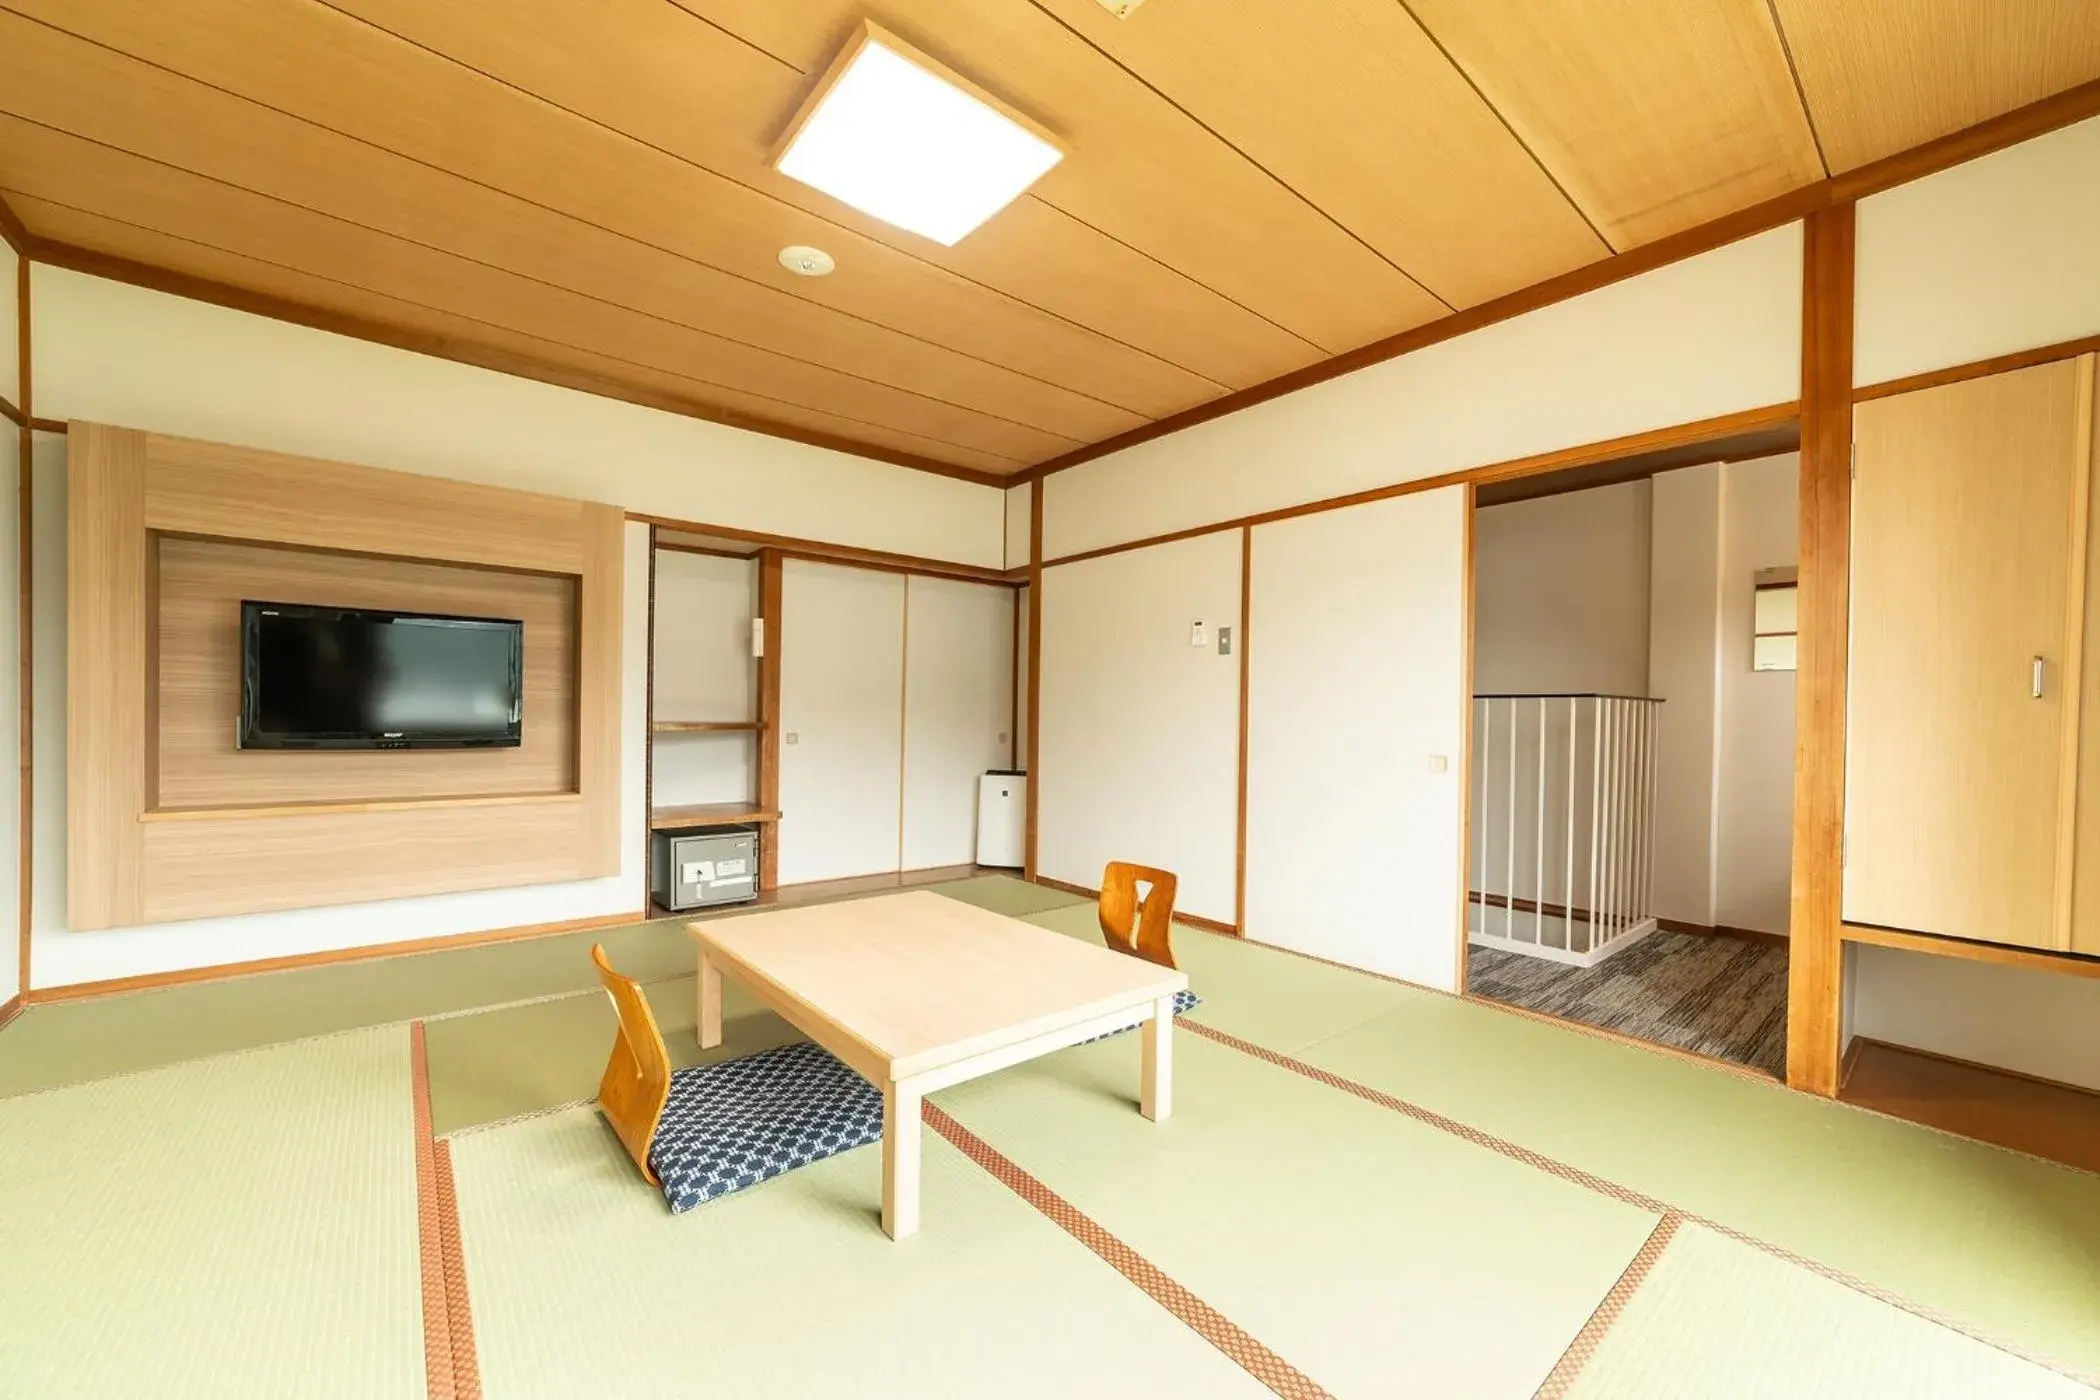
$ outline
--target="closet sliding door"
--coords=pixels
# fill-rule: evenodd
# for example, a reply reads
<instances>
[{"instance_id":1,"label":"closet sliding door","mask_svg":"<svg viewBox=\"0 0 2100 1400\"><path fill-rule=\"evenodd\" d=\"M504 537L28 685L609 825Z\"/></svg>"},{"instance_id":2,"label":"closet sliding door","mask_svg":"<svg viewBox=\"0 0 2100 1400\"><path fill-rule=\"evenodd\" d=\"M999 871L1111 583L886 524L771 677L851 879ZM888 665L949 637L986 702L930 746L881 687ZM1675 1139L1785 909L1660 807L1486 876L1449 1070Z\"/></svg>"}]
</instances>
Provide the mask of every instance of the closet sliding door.
<instances>
[{"instance_id":1,"label":"closet sliding door","mask_svg":"<svg viewBox=\"0 0 2100 1400\"><path fill-rule=\"evenodd\" d=\"M1846 920L1978 940L2051 948L2071 946L2081 730L2081 673L2086 653L2093 367L2090 356L1862 403L1856 408L1844 890Z\"/></svg>"}]
</instances>

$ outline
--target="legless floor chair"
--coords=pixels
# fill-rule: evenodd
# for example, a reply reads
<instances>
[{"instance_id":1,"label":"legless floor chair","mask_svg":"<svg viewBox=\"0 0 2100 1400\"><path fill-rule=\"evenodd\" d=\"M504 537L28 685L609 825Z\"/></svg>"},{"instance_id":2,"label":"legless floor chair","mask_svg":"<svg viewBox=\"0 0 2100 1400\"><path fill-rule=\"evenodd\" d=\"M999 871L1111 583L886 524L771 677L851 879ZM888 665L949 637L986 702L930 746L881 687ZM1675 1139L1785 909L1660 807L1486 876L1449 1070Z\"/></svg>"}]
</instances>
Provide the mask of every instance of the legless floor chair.
<instances>
[{"instance_id":1,"label":"legless floor chair","mask_svg":"<svg viewBox=\"0 0 2100 1400\"><path fill-rule=\"evenodd\" d=\"M881 1138L883 1100L880 1091L815 1044L803 1041L736 1059L672 1071L663 1039L639 983L613 970L601 945L592 947L592 959L618 1013L619 1026L599 1092L599 1108L647 1180L661 1188L673 1214Z\"/></svg>"},{"instance_id":2,"label":"legless floor chair","mask_svg":"<svg viewBox=\"0 0 2100 1400\"><path fill-rule=\"evenodd\" d=\"M1171 947L1173 912L1178 889L1178 877L1171 872L1124 862L1110 862L1105 866L1097 915L1106 946L1112 949L1178 971ZM1179 1017L1201 1003L1192 990L1176 993L1174 1012Z\"/></svg>"}]
</instances>

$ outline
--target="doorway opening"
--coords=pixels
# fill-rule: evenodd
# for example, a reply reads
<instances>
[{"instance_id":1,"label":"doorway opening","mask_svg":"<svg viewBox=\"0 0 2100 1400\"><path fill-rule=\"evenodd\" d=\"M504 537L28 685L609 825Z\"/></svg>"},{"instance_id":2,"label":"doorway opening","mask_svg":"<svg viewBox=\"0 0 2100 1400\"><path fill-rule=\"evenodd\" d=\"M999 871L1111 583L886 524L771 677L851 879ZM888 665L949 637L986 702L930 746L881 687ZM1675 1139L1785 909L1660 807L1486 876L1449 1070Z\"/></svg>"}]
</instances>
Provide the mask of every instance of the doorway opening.
<instances>
[{"instance_id":1,"label":"doorway opening","mask_svg":"<svg viewBox=\"0 0 2100 1400\"><path fill-rule=\"evenodd\" d=\"M1476 493L1466 994L1784 1077L1794 724L1793 647L1798 457L1787 440L1725 445L1723 461L1630 460L1480 487Z\"/></svg>"}]
</instances>

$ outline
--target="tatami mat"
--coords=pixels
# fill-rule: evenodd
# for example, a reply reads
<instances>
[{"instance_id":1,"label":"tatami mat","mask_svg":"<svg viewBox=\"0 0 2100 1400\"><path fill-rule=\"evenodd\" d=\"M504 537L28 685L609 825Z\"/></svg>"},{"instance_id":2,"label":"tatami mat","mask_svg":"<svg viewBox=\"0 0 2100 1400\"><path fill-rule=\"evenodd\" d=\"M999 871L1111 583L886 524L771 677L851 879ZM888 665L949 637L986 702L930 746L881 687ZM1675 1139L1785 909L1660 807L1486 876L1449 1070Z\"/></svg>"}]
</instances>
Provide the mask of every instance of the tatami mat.
<instances>
[{"instance_id":1,"label":"tatami mat","mask_svg":"<svg viewBox=\"0 0 2100 1400\"><path fill-rule=\"evenodd\" d=\"M0 1097L206 1056L350 1029L391 1024L527 999L579 992L598 986L588 951L593 942L604 942L616 965L647 982L693 972L692 946L676 920L653 923L194 983L80 1001L32 1005L0 1033Z\"/></svg>"},{"instance_id":2,"label":"tatami mat","mask_svg":"<svg viewBox=\"0 0 2100 1400\"><path fill-rule=\"evenodd\" d=\"M597 990L598 983L588 955L592 943L603 942L616 968L646 984L693 974L695 958L683 916L610 928L180 985L80 1001L32 1005L0 1032L0 1097L300 1038ZM981 876L927 886L998 912L1023 913L1070 904L1076 896L1002 876ZM711 913L716 919L760 912L756 905ZM877 888L835 898L862 898L894 892Z\"/></svg>"},{"instance_id":3,"label":"tatami mat","mask_svg":"<svg viewBox=\"0 0 2100 1400\"><path fill-rule=\"evenodd\" d=\"M1301 1051L1307 1061L1818 1261L2087 1374L2100 1369L2100 1178L1685 1061L1609 1042L1452 998L1427 997Z\"/></svg>"},{"instance_id":4,"label":"tatami mat","mask_svg":"<svg viewBox=\"0 0 2100 1400\"><path fill-rule=\"evenodd\" d=\"M1091 898L1046 886L1029 883L1011 876L985 875L941 884L933 887L943 894L994 912L1019 917L1067 907L1082 906L1091 912L1095 906Z\"/></svg>"},{"instance_id":5,"label":"tatami mat","mask_svg":"<svg viewBox=\"0 0 2100 1400\"><path fill-rule=\"evenodd\" d=\"M0 1102L0 1396L236 1400L380 1400L424 1396L413 1112L406 1031L357 1032L132 1075Z\"/></svg>"},{"instance_id":6,"label":"tatami mat","mask_svg":"<svg viewBox=\"0 0 2100 1400\"><path fill-rule=\"evenodd\" d=\"M1680 1230L1586 1366L1569 1395L1580 1400L1772 1400L2068 1400L2093 1394L2084 1386L1723 1236L1690 1224Z\"/></svg>"},{"instance_id":7,"label":"tatami mat","mask_svg":"<svg viewBox=\"0 0 2100 1400\"><path fill-rule=\"evenodd\" d=\"M425 1023L434 1133L442 1135L595 1097L618 1024L608 997L599 991ZM712 1051L701 1051L695 1035L695 978L690 974L644 987L674 1068L741 1056L803 1038L790 1024L758 1005L735 980L724 981L724 1042Z\"/></svg>"},{"instance_id":8,"label":"tatami mat","mask_svg":"<svg viewBox=\"0 0 2100 1400\"><path fill-rule=\"evenodd\" d=\"M1147 1121L1135 1109L1140 1043L1135 1035L1070 1050L938 1094L939 1106L1321 1385L1341 1396L1407 1394L1517 1400L1530 1396L1651 1232L1657 1218L1185 1032L1175 1037L1175 1110L1163 1125Z\"/></svg>"},{"instance_id":9,"label":"tatami mat","mask_svg":"<svg viewBox=\"0 0 2100 1400\"><path fill-rule=\"evenodd\" d=\"M1192 1014L1205 1023L1287 1054L1345 1028L1366 1022L1431 993L1183 925L1175 925L1172 944L1177 962L1204 1003ZM1093 904L1030 915L1026 921L1098 944L1102 940Z\"/></svg>"},{"instance_id":10,"label":"tatami mat","mask_svg":"<svg viewBox=\"0 0 2100 1400\"><path fill-rule=\"evenodd\" d=\"M1070 1237L930 1131L926 1137L921 1234L898 1244L879 1231L880 1149L863 1147L673 1219L591 1109L575 1109L458 1138L452 1148L484 1392L501 1400L730 1396L773 1400L953 1396L1052 1397L1267 1396L1256 1382Z\"/></svg>"}]
</instances>

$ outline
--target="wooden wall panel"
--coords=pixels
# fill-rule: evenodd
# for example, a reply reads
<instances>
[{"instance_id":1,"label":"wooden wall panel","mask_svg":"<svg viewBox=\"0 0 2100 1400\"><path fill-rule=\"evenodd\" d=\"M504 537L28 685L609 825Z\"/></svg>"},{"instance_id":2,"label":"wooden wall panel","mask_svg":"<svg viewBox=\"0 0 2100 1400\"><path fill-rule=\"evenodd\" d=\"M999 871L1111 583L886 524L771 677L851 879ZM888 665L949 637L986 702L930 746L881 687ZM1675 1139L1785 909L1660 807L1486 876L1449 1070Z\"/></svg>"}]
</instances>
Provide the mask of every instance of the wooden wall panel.
<instances>
[{"instance_id":1,"label":"wooden wall panel","mask_svg":"<svg viewBox=\"0 0 2100 1400\"><path fill-rule=\"evenodd\" d=\"M618 508L74 422L69 429L68 732L68 925L85 929L600 877L619 871L623 516ZM538 574L525 586L574 594L574 792L540 797L488 789L343 809L151 813L158 760L155 535L165 531L234 544L364 552L375 572L410 563L477 566ZM186 775L189 753L179 743L169 758ZM179 696L170 722L190 713ZM440 756L403 754L419 766Z\"/></svg>"},{"instance_id":2,"label":"wooden wall panel","mask_svg":"<svg viewBox=\"0 0 2100 1400\"><path fill-rule=\"evenodd\" d=\"M182 538L159 541L157 809L387 800L478 794L574 793L577 789L577 587L571 578ZM235 741L241 694L240 605L243 599L521 619L524 624L523 744L515 748L373 752L239 751Z\"/></svg>"},{"instance_id":3,"label":"wooden wall panel","mask_svg":"<svg viewBox=\"0 0 2100 1400\"><path fill-rule=\"evenodd\" d=\"M146 807L147 661L147 560L143 505L146 464L146 435L76 424L68 439L68 726L67 730L68 906L73 927L100 927L137 920L141 886L137 816Z\"/></svg>"},{"instance_id":4,"label":"wooden wall panel","mask_svg":"<svg viewBox=\"0 0 2100 1400\"><path fill-rule=\"evenodd\" d=\"M525 885L617 873L617 851L613 869L591 868L579 857L593 819L583 798L570 796L497 804L475 803L430 805L385 812L321 812L239 820L181 819L141 823L139 922L153 923L234 913L254 913Z\"/></svg>"}]
</instances>

